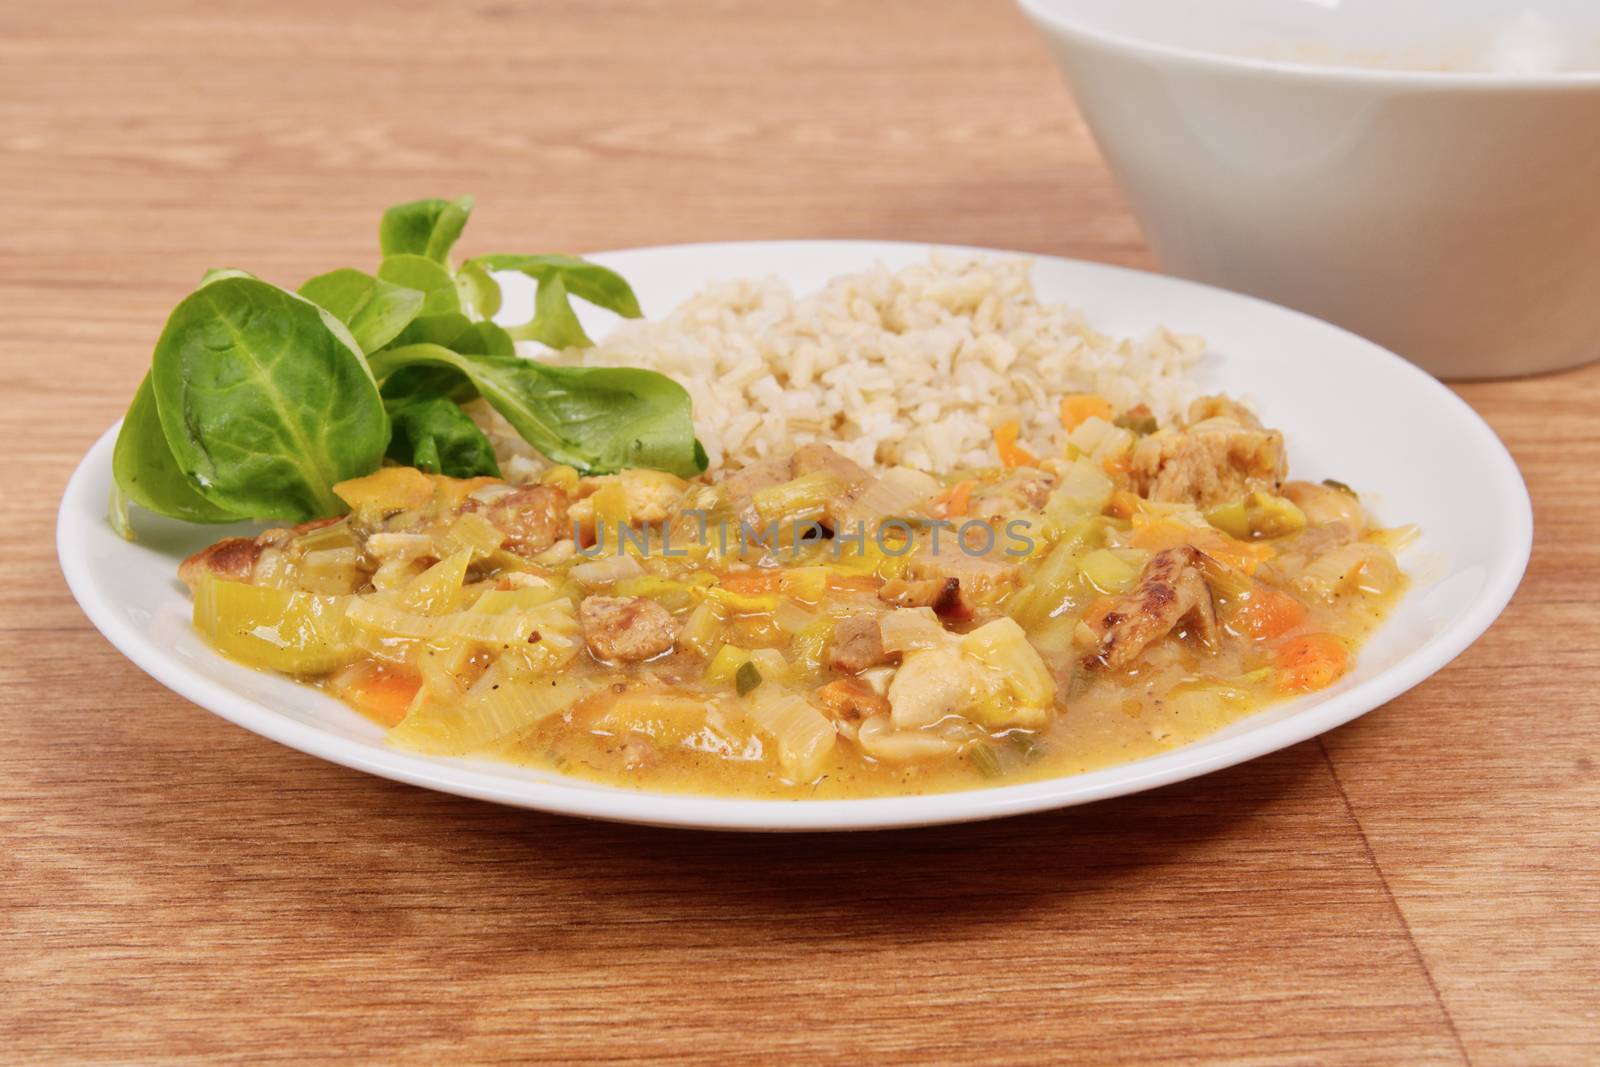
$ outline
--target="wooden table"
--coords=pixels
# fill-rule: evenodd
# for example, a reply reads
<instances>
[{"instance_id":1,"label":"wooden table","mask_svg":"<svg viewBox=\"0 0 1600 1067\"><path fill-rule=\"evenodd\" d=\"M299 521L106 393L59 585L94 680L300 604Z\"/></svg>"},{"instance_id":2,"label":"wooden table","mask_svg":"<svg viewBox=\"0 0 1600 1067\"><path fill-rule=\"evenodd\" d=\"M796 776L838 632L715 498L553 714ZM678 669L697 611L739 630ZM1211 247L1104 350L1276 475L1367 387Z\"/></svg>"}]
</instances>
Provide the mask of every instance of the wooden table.
<instances>
[{"instance_id":1,"label":"wooden table","mask_svg":"<svg viewBox=\"0 0 1600 1067\"><path fill-rule=\"evenodd\" d=\"M1461 389L1510 444L1534 492L1539 537L1526 584L1498 626L1442 674L1389 706L1325 737L1224 773L1145 795L991 825L857 836L741 837L626 828L514 811L413 789L331 766L246 733L171 695L113 652L71 602L54 561L54 512L68 472L129 399L166 313L209 266L240 265L280 282L372 258L377 213L391 201L472 191L480 202L464 250L608 247L729 238L877 237L993 245L1148 266L1148 253L1042 49L1010 4L966 2L659 3L54 3L0 12L0 279L5 545L0 563L0 1057L45 1061L221 1059L799 1061L1414 1063L1600 1062L1600 801L1594 748L1600 721L1600 369Z\"/></svg>"}]
</instances>

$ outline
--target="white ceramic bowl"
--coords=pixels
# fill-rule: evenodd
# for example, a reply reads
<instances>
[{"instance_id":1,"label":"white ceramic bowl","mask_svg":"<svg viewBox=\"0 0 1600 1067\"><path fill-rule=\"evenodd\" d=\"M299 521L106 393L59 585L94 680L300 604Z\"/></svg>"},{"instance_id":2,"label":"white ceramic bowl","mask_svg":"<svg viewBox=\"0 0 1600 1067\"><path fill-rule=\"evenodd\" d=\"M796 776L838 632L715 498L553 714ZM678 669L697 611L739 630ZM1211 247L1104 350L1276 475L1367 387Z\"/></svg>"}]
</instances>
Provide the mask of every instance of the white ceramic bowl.
<instances>
[{"instance_id":1,"label":"white ceramic bowl","mask_svg":"<svg viewBox=\"0 0 1600 1067\"><path fill-rule=\"evenodd\" d=\"M1572 366L1600 357L1600 2L1586 0L1019 0L1050 44L1114 175L1124 188L1164 269L1308 311L1374 339L1442 377L1473 378L1526 374Z\"/></svg>"}]
</instances>

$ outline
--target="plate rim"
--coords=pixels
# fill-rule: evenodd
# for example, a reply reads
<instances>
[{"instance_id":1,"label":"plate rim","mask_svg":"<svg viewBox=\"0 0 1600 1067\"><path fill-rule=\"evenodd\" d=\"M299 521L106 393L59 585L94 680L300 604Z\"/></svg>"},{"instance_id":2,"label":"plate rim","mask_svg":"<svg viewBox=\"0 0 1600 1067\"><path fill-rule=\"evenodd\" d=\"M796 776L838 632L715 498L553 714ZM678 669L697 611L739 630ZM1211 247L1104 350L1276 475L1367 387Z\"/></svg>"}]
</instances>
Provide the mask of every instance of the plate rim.
<instances>
[{"instance_id":1,"label":"plate rim","mask_svg":"<svg viewBox=\"0 0 1600 1067\"><path fill-rule=\"evenodd\" d=\"M651 826L738 831L800 832L887 829L977 821L1073 806L1159 787L1221 770L1311 739L1378 708L1429 678L1455 659L1496 621L1519 587L1532 551L1533 503L1515 459L1486 421L1455 392L1398 355L1341 327L1268 301L1185 279L1094 261L1012 250L908 241L792 240L711 241L591 252L594 259L633 253L711 254L723 250L871 249L1014 257L1130 277L1139 285L1166 285L1252 306L1253 314L1286 317L1395 364L1441 403L1453 408L1498 464L1495 481L1507 491L1513 506L1507 529L1511 551L1494 559L1480 596L1406 658L1346 691L1318 699L1302 710L1222 743L1208 737L1138 761L1082 773L1006 786L916 795L827 800L728 797L604 787L576 778L572 784L492 774L468 762L369 746L296 720L187 668L119 615L113 601L92 578L83 542L94 521L103 521L105 499L94 500L93 483L109 473L111 452L121 420L100 435L74 469L58 508L56 539L58 561L71 593L96 629L136 666L179 696L251 732L342 767L437 791L539 811Z\"/></svg>"}]
</instances>

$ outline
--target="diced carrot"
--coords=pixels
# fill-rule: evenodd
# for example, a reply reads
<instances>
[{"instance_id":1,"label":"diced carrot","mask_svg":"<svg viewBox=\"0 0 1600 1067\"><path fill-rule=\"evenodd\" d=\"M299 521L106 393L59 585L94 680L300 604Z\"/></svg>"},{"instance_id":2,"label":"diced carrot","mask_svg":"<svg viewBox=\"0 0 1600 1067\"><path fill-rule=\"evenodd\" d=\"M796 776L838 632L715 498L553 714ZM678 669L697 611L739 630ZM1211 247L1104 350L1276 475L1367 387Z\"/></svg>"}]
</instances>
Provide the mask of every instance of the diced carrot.
<instances>
[{"instance_id":1,"label":"diced carrot","mask_svg":"<svg viewBox=\"0 0 1600 1067\"><path fill-rule=\"evenodd\" d=\"M1349 666L1349 653L1344 643L1333 635L1325 633L1310 633L1292 638L1279 647L1276 654L1276 665L1282 673L1277 687L1284 692L1311 692L1325 688L1333 683L1347 671Z\"/></svg>"},{"instance_id":2,"label":"diced carrot","mask_svg":"<svg viewBox=\"0 0 1600 1067\"><path fill-rule=\"evenodd\" d=\"M1243 542L1217 532L1214 537L1196 540L1196 546L1214 558L1252 576L1262 562L1272 559L1277 551L1265 542Z\"/></svg>"},{"instance_id":3,"label":"diced carrot","mask_svg":"<svg viewBox=\"0 0 1600 1067\"><path fill-rule=\"evenodd\" d=\"M1250 637L1259 640L1279 637L1304 624L1307 613L1305 606L1290 594L1264 586L1257 585L1229 623L1233 628Z\"/></svg>"},{"instance_id":4,"label":"diced carrot","mask_svg":"<svg viewBox=\"0 0 1600 1067\"><path fill-rule=\"evenodd\" d=\"M819 688L815 694L819 702L837 718L863 718L873 714L888 713L891 707L886 699L855 678L840 678Z\"/></svg>"},{"instance_id":5,"label":"diced carrot","mask_svg":"<svg viewBox=\"0 0 1600 1067\"><path fill-rule=\"evenodd\" d=\"M383 725L390 727L398 725L406 716L408 709L421 685L420 677L410 672L387 667L377 667L363 673L359 679L345 687L343 697L359 711Z\"/></svg>"},{"instance_id":6,"label":"diced carrot","mask_svg":"<svg viewBox=\"0 0 1600 1067\"><path fill-rule=\"evenodd\" d=\"M1065 429L1069 432L1075 429L1090 417L1098 417L1109 421L1112 417L1112 406L1107 398L1094 394L1068 394L1060 400L1060 419Z\"/></svg>"},{"instance_id":7,"label":"diced carrot","mask_svg":"<svg viewBox=\"0 0 1600 1067\"><path fill-rule=\"evenodd\" d=\"M939 511L946 518L965 516L969 510L971 494L977 482L972 479L967 479L949 486L930 501L931 506Z\"/></svg>"},{"instance_id":8,"label":"diced carrot","mask_svg":"<svg viewBox=\"0 0 1600 1067\"><path fill-rule=\"evenodd\" d=\"M752 570L754 571L735 572L724 575L718 583L721 587L731 592L750 595L774 593L780 590L780 572L775 570Z\"/></svg>"},{"instance_id":9,"label":"diced carrot","mask_svg":"<svg viewBox=\"0 0 1600 1067\"><path fill-rule=\"evenodd\" d=\"M1111 495L1109 502L1104 510L1106 514L1123 519L1131 519L1138 510L1142 502L1140 497L1128 490L1122 489L1116 489Z\"/></svg>"},{"instance_id":10,"label":"diced carrot","mask_svg":"<svg viewBox=\"0 0 1600 1067\"><path fill-rule=\"evenodd\" d=\"M1128 473L1132 468L1131 458L1124 452L1123 454L1107 456L1102 462L1102 468L1106 473L1114 478Z\"/></svg>"},{"instance_id":11,"label":"diced carrot","mask_svg":"<svg viewBox=\"0 0 1600 1067\"><path fill-rule=\"evenodd\" d=\"M1221 562L1250 575L1264 562L1277 554L1267 542L1242 542L1212 528L1197 528L1181 522L1137 512L1132 516L1133 528L1130 540L1135 547L1156 552L1186 544L1192 545Z\"/></svg>"},{"instance_id":12,"label":"diced carrot","mask_svg":"<svg viewBox=\"0 0 1600 1067\"><path fill-rule=\"evenodd\" d=\"M1014 420L1003 424L994 430L994 436L997 452L1003 466L1007 468L1037 465L1038 458L1017 444L1020 433L1020 424Z\"/></svg>"},{"instance_id":13,"label":"diced carrot","mask_svg":"<svg viewBox=\"0 0 1600 1067\"><path fill-rule=\"evenodd\" d=\"M835 591L874 592L883 586L883 579L873 575L859 575L831 573L828 579L828 589Z\"/></svg>"}]
</instances>

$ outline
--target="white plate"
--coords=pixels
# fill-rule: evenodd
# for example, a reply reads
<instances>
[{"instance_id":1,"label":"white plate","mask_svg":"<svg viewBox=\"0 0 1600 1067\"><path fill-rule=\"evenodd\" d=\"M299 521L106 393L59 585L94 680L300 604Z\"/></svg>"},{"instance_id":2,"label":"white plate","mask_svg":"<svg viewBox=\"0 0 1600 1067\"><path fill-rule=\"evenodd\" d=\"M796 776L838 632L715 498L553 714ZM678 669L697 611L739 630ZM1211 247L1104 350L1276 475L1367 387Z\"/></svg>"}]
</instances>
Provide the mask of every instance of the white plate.
<instances>
[{"instance_id":1,"label":"white plate","mask_svg":"<svg viewBox=\"0 0 1600 1067\"><path fill-rule=\"evenodd\" d=\"M135 663L175 692L253 732L347 767L450 793L566 814L662 825L771 831L865 829L974 820L1067 806L1147 789L1230 766L1299 742L1343 724L1418 684L1452 660L1494 621L1520 582L1531 547L1530 498L1512 459L1488 426L1454 394L1403 360L1345 331L1274 305L1185 281L1084 262L1036 257L1034 276L1041 297L1082 307L1092 325L1115 334L1137 334L1160 323L1207 337L1211 351L1200 371L1203 385L1250 398L1268 423L1285 429L1293 472L1301 478L1336 477L1359 488L1386 523L1419 523L1423 537L1402 560L1417 581L1394 615L1361 651L1355 670L1333 688L1248 718L1202 741L1154 757L1091 773L1006 787L921 796L827 801L749 800L628 791L482 760L422 757L388 747L379 728L331 698L287 680L235 665L213 652L191 629L189 600L174 574L179 559L232 530L188 526L140 515L138 543L124 542L105 522L115 427L90 450L67 487L58 518L58 552L69 586L94 625ZM631 279L648 314L662 315L706 282L741 275L779 275L801 291L878 261L897 267L925 258L927 246L872 242L761 242L653 248L595 256Z\"/></svg>"}]
</instances>

